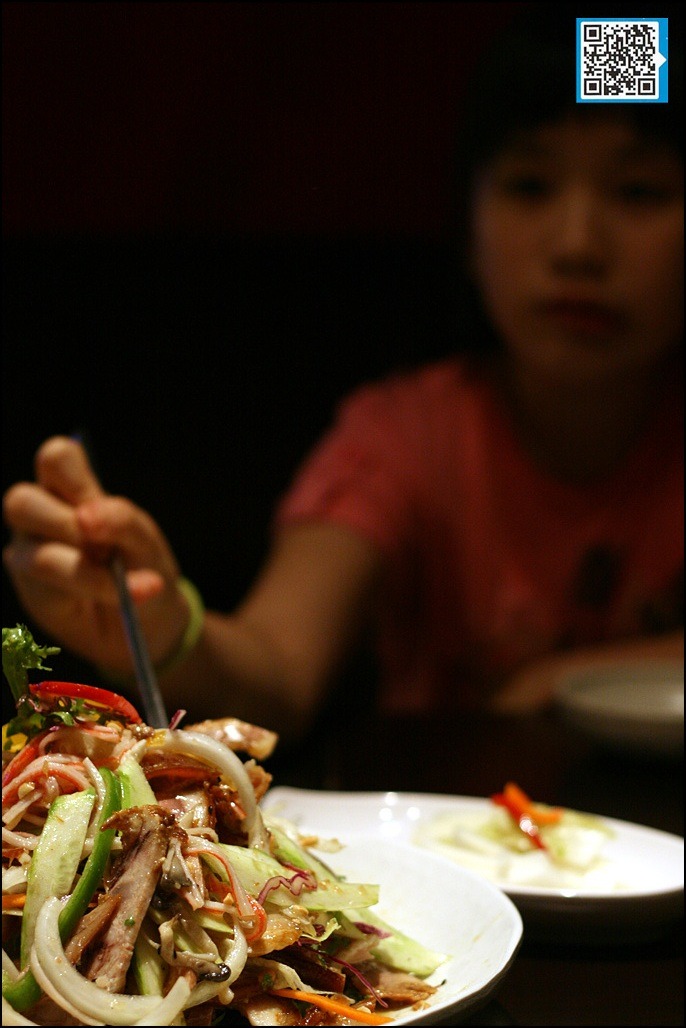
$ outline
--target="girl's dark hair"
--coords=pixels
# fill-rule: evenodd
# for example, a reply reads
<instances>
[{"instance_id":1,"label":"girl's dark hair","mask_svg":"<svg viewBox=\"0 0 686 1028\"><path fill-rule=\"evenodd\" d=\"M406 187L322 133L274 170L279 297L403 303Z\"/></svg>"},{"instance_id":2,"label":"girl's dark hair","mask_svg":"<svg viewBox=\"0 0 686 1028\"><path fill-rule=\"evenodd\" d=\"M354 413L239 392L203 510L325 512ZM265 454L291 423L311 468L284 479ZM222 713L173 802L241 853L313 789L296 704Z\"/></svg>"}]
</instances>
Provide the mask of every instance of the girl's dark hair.
<instances>
[{"instance_id":1,"label":"girl's dark hair","mask_svg":"<svg viewBox=\"0 0 686 1028\"><path fill-rule=\"evenodd\" d=\"M567 111L574 111L582 117L622 113L641 133L662 141L683 152L683 127L682 108L683 86L682 19L681 5L663 4L651 11L652 4L643 5L634 13L624 5L620 14L603 7L596 17L625 19L629 17L651 18L668 17L669 37L669 101L665 103L644 102L576 104L576 16L592 17L586 6L575 4L524 4L523 13L511 21L497 36L476 69L465 96L463 121L459 148L473 166L494 155L513 132L556 120Z\"/></svg>"},{"instance_id":2,"label":"girl's dark hair","mask_svg":"<svg viewBox=\"0 0 686 1028\"><path fill-rule=\"evenodd\" d=\"M496 344L482 314L474 289L461 271L468 238L470 208L474 179L479 169L500 151L514 134L556 120L570 112L581 117L624 117L642 134L683 154L683 18L681 5L648 3L632 8L629 3L614 11L611 4L595 13L582 4L526 3L499 32L475 68L463 98L461 119L455 151L452 233L458 282L457 314L463 322L468 317L467 331L475 337L476 350L489 353ZM626 103L576 103L576 21L577 17L613 19L639 18L643 19L668 18L668 51L669 98L667 103L644 102Z\"/></svg>"}]
</instances>

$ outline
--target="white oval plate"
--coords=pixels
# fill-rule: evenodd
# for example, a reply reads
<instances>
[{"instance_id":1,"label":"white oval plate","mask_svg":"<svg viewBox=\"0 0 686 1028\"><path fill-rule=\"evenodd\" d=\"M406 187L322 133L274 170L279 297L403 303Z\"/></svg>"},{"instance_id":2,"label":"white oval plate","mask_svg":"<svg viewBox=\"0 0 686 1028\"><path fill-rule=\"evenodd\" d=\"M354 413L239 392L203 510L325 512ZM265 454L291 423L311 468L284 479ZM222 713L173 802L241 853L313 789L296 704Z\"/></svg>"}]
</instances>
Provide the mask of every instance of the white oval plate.
<instances>
[{"instance_id":1,"label":"white oval plate","mask_svg":"<svg viewBox=\"0 0 686 1028\"><path fill-rule=\"evenodd\" d=\"M684 842L683 837L611 818L601 818L613 834L602 851L625 885L609 892L596 889L535 887L495 881L494 885L507 894L520 911L528 937L591 943L633 942L661 936L666 928L683 917L684 868ZM430 851L417 843L417 836L434 819L445 813L490 813L490 801L480 798L421 793L385 792L334 792L274 787L262 801L265 810L294 823L299 829L342 840L363 835L368 841L367 855L370 859L376 848L369 841L400 842L427 855Z\"/></svg>"},{"instance_id":2,"label":"white oval plate","mask_svg":"<svg viewBox=\"0 0 686 1028\"><path fill-rule=\"evenodd\" d=\"M392 1025L427 1025L450 1022L457 1023L485 1003L511 965L521 942L523 927L521 917L515 906L497 887L440 856L424 851L419 860L416 848L399 841L389 841L380 847L377 839L347 831L350 821L343 827L339 824L337 837L343 845L336 853L316 851L318 856L334 870L350 880L380 884L380 899L373 909L389 924L435 951L446 955L446 959L426 981L440 987L419 1009L392 1013ZM272 809L275 815L282 816L281 799L272 797L274 802L262 802L265 810ZM288 788L274 792L294 792Z\"/></svg>"},{"instance_id":3,"label":"white oval plate","mask_svg":"<svg viewBox=\"0 0 686 1028\"><path fill-rule=\"evenodd\" d=\"M684 745L684 664L673 661L646 661L570 672L559 681L555 690L555 700L569 721L593 738L615 748L669 756L683 755Z\"/></svg>"}]
</instances>

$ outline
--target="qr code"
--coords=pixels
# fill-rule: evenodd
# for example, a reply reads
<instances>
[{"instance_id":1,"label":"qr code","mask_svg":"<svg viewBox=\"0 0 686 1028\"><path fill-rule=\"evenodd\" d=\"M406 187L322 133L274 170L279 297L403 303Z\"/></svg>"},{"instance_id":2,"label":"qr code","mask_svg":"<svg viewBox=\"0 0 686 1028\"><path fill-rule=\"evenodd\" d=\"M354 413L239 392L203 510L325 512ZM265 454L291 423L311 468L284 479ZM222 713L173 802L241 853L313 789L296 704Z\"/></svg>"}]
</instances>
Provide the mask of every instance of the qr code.
<instances>
[{"instance_id":1,"label":"qr code","mask_svg":"<svg viewBox=\"0 0 686 1028\"><path fill-rule=\"evenodd\" d=\"M599 20L577 19L577 49L578 101L629 102L645 101L662 102L666 101L667 81L662 69L666 62L666 19L645 20L633 19L617 20L603 19Z\"/></svg>"}]
</instances>

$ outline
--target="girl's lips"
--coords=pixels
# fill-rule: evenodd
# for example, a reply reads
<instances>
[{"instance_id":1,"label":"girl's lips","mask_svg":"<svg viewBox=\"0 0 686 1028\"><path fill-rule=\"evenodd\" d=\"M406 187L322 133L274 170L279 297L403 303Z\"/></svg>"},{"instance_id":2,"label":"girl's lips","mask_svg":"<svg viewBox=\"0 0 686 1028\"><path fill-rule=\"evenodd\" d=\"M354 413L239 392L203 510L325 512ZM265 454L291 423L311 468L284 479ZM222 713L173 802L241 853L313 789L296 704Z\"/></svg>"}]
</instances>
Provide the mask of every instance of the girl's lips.
<instances>
[{"instance_id":1,"label":"girl's lips","mask_svg":"<svg viewBox=\"0 0 686 1028\"><path fill-rule=\"evenodd\" d=\"M545 317L554 322L557 326L575 334L591 336L603 336L615 333L623 326L624 320L618 312L604 305L592 302L561 299L546 302L542 304L541 309Z\"/></svg>"}]
</instances>

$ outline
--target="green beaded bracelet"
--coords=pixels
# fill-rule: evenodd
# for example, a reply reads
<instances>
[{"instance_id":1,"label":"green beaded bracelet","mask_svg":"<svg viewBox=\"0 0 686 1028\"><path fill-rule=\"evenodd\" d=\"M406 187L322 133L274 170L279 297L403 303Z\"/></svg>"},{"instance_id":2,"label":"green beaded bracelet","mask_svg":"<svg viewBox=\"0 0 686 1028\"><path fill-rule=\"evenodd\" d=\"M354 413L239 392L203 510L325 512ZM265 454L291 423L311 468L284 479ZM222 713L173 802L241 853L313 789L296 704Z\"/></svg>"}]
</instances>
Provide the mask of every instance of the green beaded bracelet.
<instances>
[{"instance_id":1,"label":"green beaded bracelet","mask_svg":"<svg viewBox=\"0 0 686 1028\"><path fill-rule=\"evenodd\" d=\"M195 646L200 636L204 622L205 606L202 598L196 587L186 578L180 577L177 582L177 586L184 596L188 604L190 616L185 630L177 648L164 660L153 667L157 675L163 675L182 662ZM98 666L98 673L103 680L122 686L130 686L135 684L135 677L128 675L118 675L105 668Z\"/></svg>"},{"instance_id":2,"label":"green beaded bracelet","mask_svg":"<svg viewBox=\"0 0 686 1028\"><path fill-rule=\"evenodd\" d=\"M196 587L187 579L182 577L177 581L177 586L184 596L188 604L190 616L187 626L177 648L165 660L155 667L157 674L164 674L182 662L195 646L200 636L204 622L205 606L201 596Z\"/></svg>"}]
</instances>

